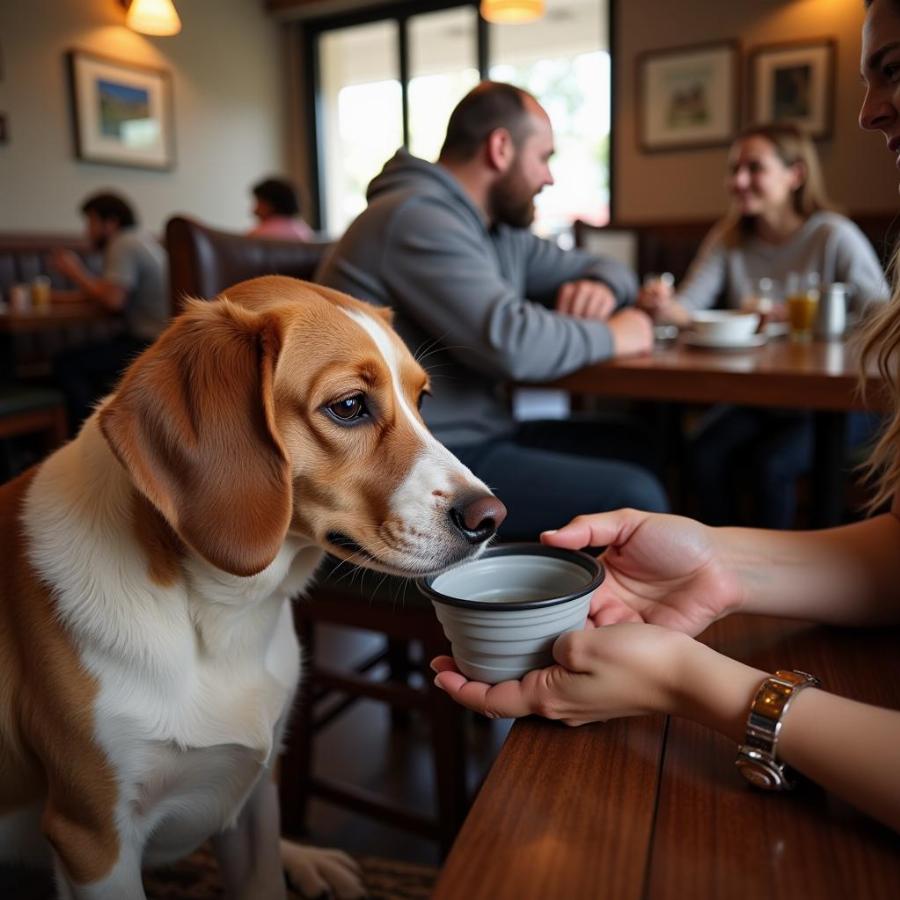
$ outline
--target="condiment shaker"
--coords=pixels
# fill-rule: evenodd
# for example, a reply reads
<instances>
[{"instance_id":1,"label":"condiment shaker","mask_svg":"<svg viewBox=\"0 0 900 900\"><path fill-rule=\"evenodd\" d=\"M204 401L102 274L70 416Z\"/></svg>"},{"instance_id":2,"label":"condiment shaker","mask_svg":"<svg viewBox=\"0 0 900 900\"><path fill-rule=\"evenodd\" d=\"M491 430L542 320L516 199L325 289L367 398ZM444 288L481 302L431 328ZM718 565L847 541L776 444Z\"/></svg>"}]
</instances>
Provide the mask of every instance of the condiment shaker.
<instances>
[{"instance_id":1,"label":"condiment shaker","mask_svg":"<svg viewBox=\"0 0 900 900\"><path fill-rule=\"evenodd\" d=\"M838 282L830 284L828 289L820 298L815 331L816 337L827 340L839 339L844 335L846 328L847 302L847 288L845 284Z\"/></svg>"}]
</instances>

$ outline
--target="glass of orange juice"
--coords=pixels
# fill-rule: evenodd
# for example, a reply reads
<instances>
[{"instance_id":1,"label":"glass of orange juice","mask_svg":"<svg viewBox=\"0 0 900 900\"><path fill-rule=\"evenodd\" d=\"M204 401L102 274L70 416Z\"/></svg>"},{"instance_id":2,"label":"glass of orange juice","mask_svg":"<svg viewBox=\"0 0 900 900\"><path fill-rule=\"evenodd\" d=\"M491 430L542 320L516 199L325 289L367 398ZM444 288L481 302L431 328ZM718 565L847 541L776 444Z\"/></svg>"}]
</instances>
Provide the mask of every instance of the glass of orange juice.
<instances>
[{"instance_id":1,"label":"glass of orange juice","mask_svg":"<svg viewBox=\"0 0 900 900\"><path fill-rule=\"evenodd\" d=\"M51 305L51 281L49 277L45 276L37 276L32 280L31 287L31 296L32 306L34 310L40 313L48 313Z\"/></svg>"},{"instance_id":2,"label":"glass of orange juice","mask_svg":"<svg viewBox=\"0 0 900 900\"><path fill-rule=\"evenodd\" d=\"M819 294L819 279L817 273L809 273L805 277L792 272L787 279L786 288L786 303L790 334L791 339L797 341L807 341L811 340L818 310Z\"/></svg>"}]
</instances>

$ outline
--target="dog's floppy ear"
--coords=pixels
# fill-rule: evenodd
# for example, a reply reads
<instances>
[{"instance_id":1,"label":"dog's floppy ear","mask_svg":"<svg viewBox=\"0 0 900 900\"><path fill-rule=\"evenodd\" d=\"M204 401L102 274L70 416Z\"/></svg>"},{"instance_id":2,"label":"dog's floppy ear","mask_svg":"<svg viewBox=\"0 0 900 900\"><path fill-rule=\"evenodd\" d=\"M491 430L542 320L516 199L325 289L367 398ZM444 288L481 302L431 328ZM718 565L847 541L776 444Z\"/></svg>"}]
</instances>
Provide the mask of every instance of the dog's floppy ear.
<instances>
[{"instance_id":1,"label":"dog's floppy ear","mask_svg":"<svg viewBox=\"0 0 900 900\"><path fill-rule=\"evenodd\" d=\"M373 313L383 319L388 325L392 325L394 320L394 310L390 307L379 306L366 310L371 314Z\"/></svg>"},{"instance_id":2,"label":"dog's floppy ear","mask_svg":"<svg viewBox=\"0 0 900 900\"><path fill-rule=\"evenodd\" d=\"M187 544L216 567L245 577L261 571L273 560L284 539L291 514L290 466L274 422L273 373L281 345L281 326L274 316L256 313L223 300L210 303L196 302L130 367L111 402L100 413L100 427L112 449L137 486Z\"/></svg>"}]
</instances>

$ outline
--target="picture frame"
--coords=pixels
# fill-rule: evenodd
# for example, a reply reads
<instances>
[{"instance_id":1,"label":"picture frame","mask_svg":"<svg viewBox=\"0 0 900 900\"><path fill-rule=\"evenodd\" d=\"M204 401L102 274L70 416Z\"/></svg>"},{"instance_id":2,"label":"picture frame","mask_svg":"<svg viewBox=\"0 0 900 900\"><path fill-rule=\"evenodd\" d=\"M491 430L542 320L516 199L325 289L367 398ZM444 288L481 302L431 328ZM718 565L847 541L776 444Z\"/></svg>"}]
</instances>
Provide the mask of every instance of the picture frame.
<instances>
[{"instance_id":1,"label":"picture frame","mask_svg":"<svg viewBox=\"0 0 900 900\"><path fill-rule=\"evenodd\" d=\"M784 122L796 124L814 139L826 139L832 134L834 111L836 42L832 37L757 46L749 54L750 82L749 117L752 124L766 124Z\"/></svg>"},{"instance_id":2,"label":"picture frame","mask_svg":"<svg viewBox=\"0 0 900 900\"><path fill-rule=\"evenodd\" d=\"M739 49L736 41L723 41L647 51L639 55L636 62L639 91L638 114L638 143L643 152L686 150L730 144L736 132L739 115Z\"/></svg>"},{"instance_id":3,"label":"picture frame","mask_svg":"<svg viewBox=\"0 0 900 900\"><path fill-rule=\"evenodd\" d=\"M89 162L161 170L171 169L174 165L174 141L171 75L165 70L124 62L81 50L71 50L66 53L69 78L75 152L76 158Z\"/></svg>"}]
</instances>

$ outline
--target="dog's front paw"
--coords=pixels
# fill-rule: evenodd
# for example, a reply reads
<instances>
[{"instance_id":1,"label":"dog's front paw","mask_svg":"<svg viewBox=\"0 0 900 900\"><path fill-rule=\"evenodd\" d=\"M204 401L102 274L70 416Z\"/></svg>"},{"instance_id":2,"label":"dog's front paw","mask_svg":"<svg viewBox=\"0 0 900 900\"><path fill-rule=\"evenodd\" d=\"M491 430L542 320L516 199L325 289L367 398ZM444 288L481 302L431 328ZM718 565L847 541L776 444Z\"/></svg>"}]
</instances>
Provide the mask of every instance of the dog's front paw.
<instances>
[{"instance_id":1,"label":"dog's front paw","mask_svg":"<svg viewBox=\"0 0 900 900\"><path fill-rule=\"evenodd\" d=\"M341 900L358 900L367 896L360 867L352 858L342 851L301 845L281 839L281 859L291 885L302 893L304 897L313 898L328 896Z\"/></svg>"}]
</instances>

